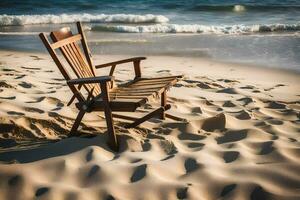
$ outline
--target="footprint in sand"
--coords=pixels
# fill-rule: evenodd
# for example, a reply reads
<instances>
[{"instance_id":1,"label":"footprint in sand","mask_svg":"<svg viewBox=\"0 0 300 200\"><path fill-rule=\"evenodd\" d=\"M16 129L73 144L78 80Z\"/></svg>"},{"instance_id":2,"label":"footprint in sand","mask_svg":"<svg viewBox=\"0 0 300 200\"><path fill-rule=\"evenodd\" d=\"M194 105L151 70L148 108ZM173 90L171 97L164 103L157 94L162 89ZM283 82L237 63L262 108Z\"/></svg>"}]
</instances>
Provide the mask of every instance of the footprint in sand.
<instances>
[{"instance_id":1,"label":"footprint in sand","mask_svg":"<svg viewBox=\"0 0 300 200\"><path fill-rule=\"evenodd\" d=\"M20 185L24 182L24 178L20 175L16 175L14 176L8 180L8 185L13 187L14 186Z\"/></svg>"},{"instance_id":2,"label":"footprint in sand","mask_svg":"<svg viewBox=\"0 0 300 200\"><path fill-rule=\"evenodd\" d=\"M226 89L218 90L217 93L221 93L234 94L238 94L234 88L224 88Z\"/></svg>"},{"instance_id":3,"label":"footprint in sand","mask_svg":"<svg viewBox=\"0 0 300 200\"><path fill-rule=\"evenodd\" d=\"M115 200L115 198L110 194L109 194L103 199L108 200ZM70 198L73 199L75 198Z\"/></svg>"},{"instance_id":4,"label":"footprint in sand","mask_svg":"<svg viewBox=\"0 0 300 200\"><path fill-rule=\"evenodd\" d=\"M269 141L262 143L261 149L259 153L259 155L265 155L271 153L274 149L273 145L273 141Z\"/></svg>"},{"instance_id":5,"label":"footprint in sand","mask_svg":"<svg viewBox=\"0 0 300 200\"><path fill-rule=\"evenodd\" d=\"M226 118L224 114L222 113L221 113L217 115L212 117L201 120L200 124L200 128L206 131L210 131L209 132L219 129L217 130L221 130L225 129L226 123Z\"/></svg>"},{"instance_id":6,"label":"footprint in sand","mask_svg":"<svg viewBox=\"0 0 300 200\"><path fill-rule=\"evenodd\" d=\"M18 76L14 79L20 79L26 76L27 75L21 75L19 76Z\"/></svg>"},{"instance_id":7,"label":"footprint in sand","mask_svg":"<svg viewBox=\"0 0 300 200\"><path fill-rule=\"evenodd\" d=\"M94 176L99 172L100 168L100 166L98 165L93 165L89 171L87 175L87 178L90 178Z\"/></svg>"},{"instance_id":8,"label":"footprint in sand","mask_svg":"<svg viewBox=\"0 0 300 200\"><path fill-rule=\"evenodd\" d=\"M35 195L37 197L41 196L47 193L48 191L49 193L50 188L46 187L41 187L37 189Z\"/></svg>"},{"instance_id":9,"label":"footprint in sand","mask_svg":"<svg viewBox=\"0 0 300 200\"><path fill-rule=\"evenodd\" d=\"M237 106L230 101L226 101L223 105L223 107L235 107Z\"/></svg>"},{"instance_id":10,"label":"footprint in sand","mask_svg":"<svg viewBox=\"0 0 300 200\"><path fill-rule=\"evenodd\" d=\"M40 97L35 100L37 101L28 101L24 103L38 103L44 100L46 97Z\"/></svg>"},{"instance_id":11,"label":"footprint in sand","mask_svg":"<svg viewBox=\"0 0 300 200\"><path fill-rule=\"evenodd\" d=\"M272 125L282 125L283 123L283 121L275 119L268 119L267 122L268 123Z\"/></svg>"},{"instance_id":12,"label":"footprint in sand","mask_svg":"<svg viewBox=\"0 0 300 200\"><path fill-rule=\"evenodd\" d=\"M44 60L44 59L34 55L30 55L30 57L34 58L34 60Z\"/></svg>"},{"instance_id":13,"label":"footprint in sand","mask_svg":"<svg viewBox=\"0 0 300 200\"><path fill-rule=\"evenodd\" d=\"M263 90L265 91L270 91L278 87L282 87L287 85L282 84L278 84L273 87L267 88Z\"/></svg>"},{"instance_id":14,"label":"footprint in sand","mask_svg":"<svg viewBox=\"0 0 300 200\"><path fill-rule=\"evenodd\" d=\"M293 138L288 138L290 142L297 142L297 140Z\"/></svg>"},{"instance_id":15,"label":"footprint in sand","mask_svg":"<svg viewBox=\"0 0 300 200\"><path fill-rule=\"evenodd\" d=\"M263 200L270 199L269 197L269 193L264 190L261 186L256 186L258 187L255 187L251 193L250 198L252 200L261 200L259 199Z\"/></svg>"},{"instance_id":16,"label":"footprint in sand","mask_svg":"<svg viewBox=\"0 0 300 200\"><path fill-rule=\"evenodd\" d=\"M227 79L217 79L217 81L221 81L226 83L230 83L237 82L238 84L239 81Z\"/></svg>"},{"instance_id":17,"label":"footprint in sand","mask_svg":"<svg viewBox=\"0 0 300 200\"><path fill-rule=\"evenodd\" d=\"M86 156L86 161L88 162L92 160L93 158L93 154L94 150L92 149L90 149Z\"/></svg>"},{"instance_id":18,"label":"footprint in sand","mask_svg":"<svg viewBox=\"0 0 300 200\"><path fill-rule=\"evenodd\" d=\"M223 158L225 162L225 163L229 163L235 161L237 159L238 159L240 153L236 151L226 151L228 152L224 152L223 157Z\"/></svg>"},{"instance_id":19,"label":"footprint in sand","mask_svg":"<svg viewBox=\"0 0 300 200\"><path fill-rule=\"evenodd\" d=\"M31 107L25 107L25 109L24 107L25 111L36 113L42 114L43 112L44 114L44 111L40 109Z\"/></svg>"},{"instance_id":20,"label":"footprint in sand","mask_svg":"<svg viewBox=\"0 0 300 200\"><path fill-rule=\"evenodd\" d=\"M185 161L184 165L186 172L186 174L193 172L200 168L200 164L198 163L197 162L194 158L187 158Z\"/></svg>"},{"instance_id":21,"label":"footprint in sand","mask_svg":"<svg viewBox=\"0 0 300 200\"><path fill-rule=\"evenodd\" d=\"M169 74L170 70L160 70L155 73L159 73L168 72Z\"/></svg>"},{"instance_id":22,"label":"footprint in sand","mask_svg":"<svg viewBox=\"0 0 300 200\"><path fill-rule=\"evenodd\" d=\"M190 83L199 83L199 81L192 80L186 79L182 81L185 81L183 82Z\"/></svg>"},{"instance_id":23,"label":"footprint in sand","mask_svg":"<svg viewBox=\"0 0 300 200\"><path fill-rule=\"evenodd\" d=\"M223 197L229 194L236 188L237 184L229 184L231 185L226 185L221 192L220 196Z\"/></svg>"},{"instance_id":24,"label":"footprint in sand","mask_svg":"<svg viewBox=\"0 0 300 200\"><path fill-rule=\"evenodd\" d=\"M41 68L31 67L21 67L21 68L29 70L41 70Z\"/></svg>"},{"instance_id":25,"label":"footprint in sand","mask_svg":"<svg viewBox=\"0 0 300 200\"><path fill-rule=\"evenodd\" d=\"M137 163L142 161L144 159L138 158L134 158L130 160L129 163Z\"/></svg>"},{"instance_id":26,"label":"footprint in sand","mask_svg":"<svg viewBox=\"0 0 300 200\"><path fill-rule=\"evenodd\" d=\"M10 96L12 97L0 97L0 99L13 100L17 98L14 96Z\"/></svg>"},{"instance_id":27,"label":"footprint in sand","mask_svg":"<svg viewBox=\"0 0 300 200\"><path fill-rule=\"evenodd\" d=\"M0 87L5 88L14 88L14 87L8 84L4 81L0 81Z\"/></svg>"},{"instance_id":28,"label":"footprint in sand","mask_svg":"<svg viewBox=\"0 0 300 200\"><path fill-rule=\"evenodd\" d=\"M13 73L6 73L2 75L6 76L15 76L15 74Z\"/></svg>"},{"instance_id":29,"label":"footprint in sand","mask_svg":"<svg viewBox=\"0 0 300 200\"><path fill-rule=\"evenodd\" d=\"M251 119L251 117L248 112L244 111L246 110L241 110L243 111L238 112L236 116L235 117L240 120L246 120Z\"/></svg>"},{"instance_id":30,"label":"footprint in sand","mask_svg":"<svg viewBox=\"0 0 300 200\"><path fill-rule=\"evenodd\" d=\"M190 142L192 143L188 143L187 146L190 148L201 148L206 144L195 142Z\"/></svg>"},{"instance_id":31,"label":"footprint in sand","mask_svg":"<svg viewBox=\"0 0 300 200\"><path fill-rule=\"evenodd\" d=\"M177 198L180 199L187 199L188 197L187 193L188 191L188 187L183 187L185 188L181 188L177 189Z\"/></svg>"},{"instance_id":32,"label":"footprint in sand","mask_svg":"<svg viewBox=\"0 0 300 200\"><path fill-rule=\"evenodd\" d=\"M256 87L249 85L245 86L240 87L240 89L254 89Z\"/></svg>"},{"instance_id":33,"label":"footprint in sand","mask_svg":"<svg viewBox=\"0 0 300 200\"><path fill-rule=\"evenodd\" d=\"M3 68L2 71L7 72L19 72L13 69Z\"/></svg>"},{"instance_id":34,"label":"footprint in sand","mask_svg":"<svg viewBox=\"0 0 300 200\"><path fill-rule=\"evenodd\" d=\"M257 90L253 90L252 93L261 93L261 91Z\"/></svg>"},{"instance_id":35,"label":"footprint in sand","mask_svg":"<svg viewBox=\"0 0 300 200\"><path fill-rule=\"evenodd\" d=\"M18 84L18 85L24 88L31 88L33 85L29 83L23 82L21 83Z\"/></svg>"},{"instance_id":36,"label":"footprint in sand","mask_svg":"<svg viewBox=\"0 0 300 200\"><path fill-rule=\"evenodd\" d=\"M20 112L10 111L8 111L7 114L11 115L24 116L25 114Z\"/></svg>"},{"instance_id":37,"label":"footprint in sand","mask_svg":"<svg viewBox=\"0 0 300 200\"><path fill-rule=\"evenodd\" d=\"M286 109L286 105L284 105L284 104L273 101L269 102L268 106L265 108L276 109Z\"/></svg>"},{"instance_id":38,"label":"footprint in sand","mask_svg":"<svg viewBox=\"0 0 300 200\"><path fill-rule=\"evenodd\" d=\"M254 126L259 127L268 125L263 121L258 121L254 123Z\"/></svg>"},{"instance_id":39,"label":"footprint in sand","mask_svg":"<svg viewBox=\"0 0 300 200\"><path fill-rule=\"evenodd\" d=\"M253 102L252 98L246 97L244 98L239 99L236 101L240 101L244 103L243 106L245 106L252 102Z\"/></svg>"},{"instance_id":40,"label":"footprint in sand","mask_svg":"<svg viewBox=\"0 0 300 200\"><path fill-rule=\"evenodd\" d=\"M216 137L217 144L221 144L233 142L239 141L245 139L247 136L247 132L249 132L245 129L246 130L232 130L228 131L224 134L225 135L217 138Z\"/></svg>"},{"instance_id":41,"label":"footprint in sand","mask_svg":"<svg viewBox=\"0 0 300 200\"><path fill-rule=\"evenodd\" d=\"M55 78L51 79L57 81L65 81L65 79ZM52 70L52 72L53 72L53 71Z\"/></svg>"},{"instance_id":42,"label":"footprint in sand","mask_svg":"<svg viewBox=\"0 0 300 200\"><path fill-rule=\"evenodd\" d=\"M212 88L208 85L204 83L200 82L196 85L200 88L203 89L210 89Z\"/></svg>"},{"instance_id":43,"label":"footprint in sand","mask_svg":"<svg viewBox=\"0 0 300 200\"><path fill-rule=\"evenodd\" d=\"M141 180L146 176L146 172L147 166L148 165L145 164L141 165L135 168L135 169L130 179L130 182L136 182Z\"/></svg>"},{"instance_id":44,"label":"footprint in sand","mask_svg":"<svg viewBox=\"0 0 300 200\"><path fill-rule=\"evenodd\" d=\"M187 133L181 133L178 135L178 139L183 140L202 140L206 138L206 136L199 135L195 134Z\"/></svg>"},{"instance_id":45,"label":"footprint in sand","mask_svg":"<svg viewBox=\"0 0 300 200\"><path fill-rule=\"evenodd\" d=\"M191 113L198 114L202 114L202 111L200 107L194 107L192 108L191 109Z\"/></svg>"}]
</instances>

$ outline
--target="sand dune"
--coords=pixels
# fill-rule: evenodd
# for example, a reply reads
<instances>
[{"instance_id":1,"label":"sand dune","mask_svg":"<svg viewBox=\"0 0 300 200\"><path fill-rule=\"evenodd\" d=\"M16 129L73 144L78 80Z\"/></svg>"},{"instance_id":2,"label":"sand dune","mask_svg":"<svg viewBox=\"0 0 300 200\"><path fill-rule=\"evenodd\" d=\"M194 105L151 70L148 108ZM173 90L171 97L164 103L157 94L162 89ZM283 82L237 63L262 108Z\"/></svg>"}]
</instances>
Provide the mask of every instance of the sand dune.
<instances>
[{"instance_id":1,"label":"sand dune","mask_svg":"<svg viewBox=\"0 0 300 200\"><path fill-rule=\"evenodd\" d=\"M86 115L80 128L83 137L69 138L67 136L77 112L75 107L66 105L72 94L48 55L1 51L0 59L0 199L183 199L300 199L300 91L298 74L226 63L190 58L151 57L145 63L143 73L150 76L178 74L183 73L186 78L171 89L169 101L173 107L168 112L188 120L184 122L153 119L134 129L123 129L124 121L116 121L116 128L120 139L121 149L118 153L113 152L106 146L105 121L101 112ZM130 67L121 67L117 74L117 83L128 80L132 72ZM96 62L105 62L122 56L95 56ZM148 104L139 114L152 108ZM106 72L100 70L99 75Z\"/></svg>"}]
</instances>

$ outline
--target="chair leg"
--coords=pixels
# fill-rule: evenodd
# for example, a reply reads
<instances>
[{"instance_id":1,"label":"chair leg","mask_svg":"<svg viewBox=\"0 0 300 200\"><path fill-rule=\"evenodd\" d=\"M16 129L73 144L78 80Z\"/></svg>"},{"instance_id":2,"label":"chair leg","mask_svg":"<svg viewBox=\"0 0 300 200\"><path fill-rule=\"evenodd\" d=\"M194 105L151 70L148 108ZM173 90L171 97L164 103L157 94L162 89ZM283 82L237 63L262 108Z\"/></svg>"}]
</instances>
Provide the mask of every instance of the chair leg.
<instances>
[{"instance_id":1,"label":"chair leg","mask_svg":"<svg viewBox=\"0 0 300 200\"><path fill-rule=\"evenodd\" d=\"M108 143L109 147L115 151L118 151L119 149L117 138L115 132L113 121L112 112L110 108L108 107L106 107L104 113L105 113L105 117L107 126L108 136Z\"/></svg>"},{"instance_id":2,"label":"chair leg","mask_svg":"<svg viewBox=\"0 0 300 200\"><path fill-rule=\"evenodd\" d=\"M117 151L119 150L119 147L116 134L115 135L115 131L113 123L112 111L110 107L109 100L109 91L108 84L106 83L104 84L100 84L102 95L103 100L104 104L104 112L106 120L108 133L108 145L112 150Z\"/></svg>"},{"instance_id":3,"label":"chair leg","mask_svg":"<svg viewBox=\"0 0 300 200\"><path fill-rule=\"evenodd\" d=\"M161 107L165 107L167 103L167 99L166 90L161 94ZM159 115L160 119L165 119L165 110L163 110L160 115L160 117Z\"/></svg>"},{"instance_id":4,"label":"chair leg","mask_svg":"<svg viewBox=\"0 0 300 200\"><path fill-rule=\"evenodd\" d=\"M80 110L78 114L72 127L69 135L72 136L76 136L76 132L84 115L86 111L84 110Z\"/></svg>"},{"instance_id":5,"label":"chair leg","mask_svg":"<svg viewBox=\"0 0 300 200\"><path fill-rule=\"evenodd\" d=\"M149 113L143 117L141 118L139 118L132 123L125 126L125 128L133 128L146 121L153 117L157 116L161 116L162 114L165 110L165 109L169 109L170 107L171 106L167 106L165 107L160 107L157 109Z\"/></svg>"}]
</instances>

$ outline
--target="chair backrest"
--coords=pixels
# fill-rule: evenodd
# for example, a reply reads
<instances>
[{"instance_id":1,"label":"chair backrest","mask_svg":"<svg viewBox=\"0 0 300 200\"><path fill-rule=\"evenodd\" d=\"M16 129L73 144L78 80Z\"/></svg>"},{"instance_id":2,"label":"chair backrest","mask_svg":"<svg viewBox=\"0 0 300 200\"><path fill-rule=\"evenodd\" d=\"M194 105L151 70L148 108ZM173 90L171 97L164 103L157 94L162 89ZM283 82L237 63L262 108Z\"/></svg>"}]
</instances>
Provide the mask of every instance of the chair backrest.
<instances>
[{"instance_id":1,"label":"chair backrest","mask_svg":"<svg viewBox=\"0 0 300 200\"><path fill-rule=\"evenodd\" d=\"M59 49L66 60L69 66L73 72L78 78L93 77L95 76L95 70L92 61L91 56L86 40L82 27L80 22L77 22L78 34L73 35L70 28L66 27L59 30L51 32L50 35L51 38L54 43L51 44L44 33L41 33L40 36L43 42L51 56L66 80L72 79L68 70L62 63L56 53L56 50ZM93 96L100 94L100 88L99 84L86 84L82 86L89 92L93 91ZM69 86L79 101L81 101L84 99L77 87ZM83 53L78 43L78 42L81 42Z\"/></svg>"}]
</instances>

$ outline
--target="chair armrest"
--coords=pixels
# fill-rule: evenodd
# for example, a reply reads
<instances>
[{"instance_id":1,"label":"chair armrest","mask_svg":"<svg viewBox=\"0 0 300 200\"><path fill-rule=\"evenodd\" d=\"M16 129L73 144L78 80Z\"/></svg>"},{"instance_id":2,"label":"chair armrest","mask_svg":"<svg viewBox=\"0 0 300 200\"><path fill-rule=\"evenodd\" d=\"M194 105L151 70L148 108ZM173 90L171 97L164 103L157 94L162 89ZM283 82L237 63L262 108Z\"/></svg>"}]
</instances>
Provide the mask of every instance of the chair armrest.
<instances>
[{"instance_id":1,"label":"chair armrest","mask_svg":"<svg viewBox=\"0 0 300 200\"><path fill-rule=\"evenodd\" d=\"M125 63L139 61L144 60L147 58L145 57L134 57L132 58L126 59L113 62L103 64L99 65L96 65L95 68L98 69L98 68L102 68L115 65L121 64Z\"/></svg>"},{"instance_id":2,"label":"chair armrest","mask_svg":"<svg viewBox=\"0 0 300 200\"><path fill-rule=\"evenodd\" d=\"M99 77L95 77L81 78L68 80L67 83L68 84L72 85L83 84L99 83L102 84L100 83L104 83L115 80L113 76L97 76Z\"/></svg>"}]
</instances>

